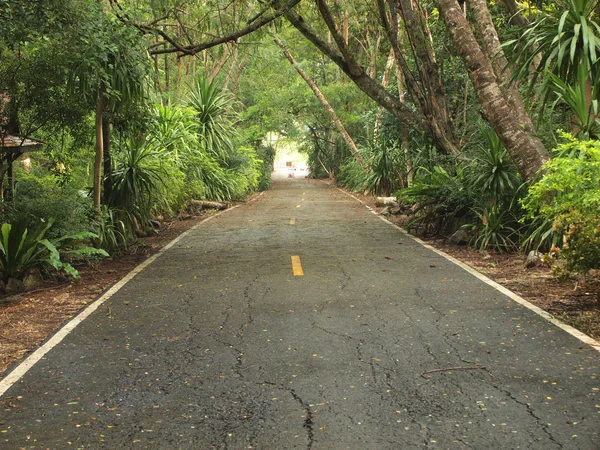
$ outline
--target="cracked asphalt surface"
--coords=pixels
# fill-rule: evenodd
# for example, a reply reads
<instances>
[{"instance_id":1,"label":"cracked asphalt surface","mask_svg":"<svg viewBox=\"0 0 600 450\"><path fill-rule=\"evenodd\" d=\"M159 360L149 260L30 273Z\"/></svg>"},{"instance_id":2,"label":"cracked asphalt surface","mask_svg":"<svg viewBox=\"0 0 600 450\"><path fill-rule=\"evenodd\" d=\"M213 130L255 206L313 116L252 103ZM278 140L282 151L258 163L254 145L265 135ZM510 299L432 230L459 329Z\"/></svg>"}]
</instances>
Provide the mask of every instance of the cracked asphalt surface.
<instances>
[{"instance_id":1,"label":"cracked asphalt surface","mask_svg":"<svg viewBox=\"0 0 600 450\"><path fill-rule=\"evenodd\" d=\"M280 180L262 197L202 224L134 278L68 336L4 395L0 421L0 448L283 449L600 449L600 354L415 241L373 215L365 207L324 182L302 179ZM293 277L290 256L300 256L305 276ZM424 371L465 366L473 370L437 371L421 377Z\"/></svg>"}]
</instances>

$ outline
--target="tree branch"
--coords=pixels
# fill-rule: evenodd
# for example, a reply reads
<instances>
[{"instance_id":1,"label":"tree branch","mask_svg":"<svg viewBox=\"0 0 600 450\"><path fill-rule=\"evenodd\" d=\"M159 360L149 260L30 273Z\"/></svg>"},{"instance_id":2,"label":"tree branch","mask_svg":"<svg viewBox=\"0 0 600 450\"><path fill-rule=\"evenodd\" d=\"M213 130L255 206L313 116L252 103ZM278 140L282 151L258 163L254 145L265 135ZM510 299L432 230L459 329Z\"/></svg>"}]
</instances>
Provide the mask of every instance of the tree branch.
<instances>
[{"instance_id":1,"label":"tree branch","mask_svg":"<svg viewBox=\"0 0 600 450\"><path fill-rule=\"evenodd\" d=\"M158 33L171 44L171 47L162 49L154 49L149 52L153 55L172 53L177 53L181 56L192 56L204 50L232 41L236 41L240 38L253 32L285 14L297 5L302 0L290 0L275 10L267 14L263 14L258 18L254 18L253 22L247 26L230 34L217 38L213 40L198 44L183 46L179 45L175 39L165 36L162 30L142 25L137 27L143 29L147 32L152 33Z\"/></svg>"},{"instance_id":2,"label":"tree branch","mask_svg":"<svg viewBox=\"0 0 600 450\"><path fill-rule=\"evenodd\" d=\"M319 49L324 54L343 70L357 86L361 90L377 103L388 110L404 123L420 132L424 132L426 127L423 121L418 117L397 98L388 93L377 81L367 75L363 68L352 59L352 61L355 65L351 68L350 63L338 50L329 44L316 33L313 29L309 27L301 16L294 11L289 10L284 16L295 28Z\"/></svg>"}]
</instances>

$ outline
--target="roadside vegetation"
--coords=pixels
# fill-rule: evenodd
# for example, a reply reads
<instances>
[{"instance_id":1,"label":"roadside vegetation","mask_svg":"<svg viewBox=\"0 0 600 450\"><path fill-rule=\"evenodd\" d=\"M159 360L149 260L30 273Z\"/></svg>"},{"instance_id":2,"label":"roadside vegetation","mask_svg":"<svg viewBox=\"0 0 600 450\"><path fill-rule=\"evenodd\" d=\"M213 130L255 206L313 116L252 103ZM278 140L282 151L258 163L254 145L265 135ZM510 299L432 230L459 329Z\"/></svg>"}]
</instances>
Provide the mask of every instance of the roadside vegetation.
<instances>
[{"instance_id":1,"label":"roadside vegetation","mask_svg":"<svg viewBox=\"0 0 600 450\"><path fill-rule=\"evenodd\" d=\"M313 177L334 179L349 190L394 199L398 205L390 209L410 231L425 237L440 236L485 252L522 252L535 264L552 266L554 274L562 280L597 280L600 267L600 126L598 111L600 35L596 0L469 2L461 6L454 0L433 2L379 1L254 2L108 1L82 0L26 1L0 0L0 139L20 138L16 148L2 144L1 196L0 290L21 290L23 281L77 274L73 262L126 254L137 237L155 233L166 219L186 215L197 201L237 202L256 190L268 189L278 144L293 142L305 154Z\"/></svg>"}]
</instances>

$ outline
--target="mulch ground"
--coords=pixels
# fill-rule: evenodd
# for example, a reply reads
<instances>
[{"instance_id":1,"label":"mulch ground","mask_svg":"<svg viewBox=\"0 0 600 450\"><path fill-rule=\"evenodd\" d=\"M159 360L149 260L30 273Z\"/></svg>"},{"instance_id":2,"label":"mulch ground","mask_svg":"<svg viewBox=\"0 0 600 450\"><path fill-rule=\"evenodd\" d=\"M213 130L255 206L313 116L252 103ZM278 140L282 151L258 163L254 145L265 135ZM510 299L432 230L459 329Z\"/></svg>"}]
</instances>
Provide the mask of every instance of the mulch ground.
<instances>
[{"instance_id":1,"label":"mulch ground","mask_svg":"<svg viewBox=\"0 0 600 450\"><path fill-rule=\"evenodd\" d=\"M0 375L12 365L25 357L63 324L148 257L155 253L180 234L205 219L206 214L185 220L169 222L163 226L159 235L140 239L131 249L129 253L119 258L102 260L77 266L82 279L65 283L48 282L42 289L26 292L15 296L0 298ZM553 277L549 267L524 268L524 255L476 251L470 248L456 246L444 240L434 239L426 242L460 260L560 319L596 339L600 339L600 304L598 297L600 290L600 280L594 278L569 280L562 282ZM373 197L359 195L361 200L377 211Z\"/></svg>"}]
</instances>

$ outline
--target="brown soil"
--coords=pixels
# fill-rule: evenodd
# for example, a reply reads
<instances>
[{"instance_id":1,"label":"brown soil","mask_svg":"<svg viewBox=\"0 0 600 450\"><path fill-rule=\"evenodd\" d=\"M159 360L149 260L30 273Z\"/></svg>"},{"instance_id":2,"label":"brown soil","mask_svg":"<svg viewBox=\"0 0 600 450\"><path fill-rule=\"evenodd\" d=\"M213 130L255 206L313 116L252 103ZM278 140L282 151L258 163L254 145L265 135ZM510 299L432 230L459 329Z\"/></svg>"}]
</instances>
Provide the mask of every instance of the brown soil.
<instances>
[{"instance_id":1,"label":"brown soil","mask_svg":"<svg viewBox=\"0 0 600 450\"><path fill-rule=\"evenodd\" d=\"M35 349L64 323L135 267L183 232L205 219L206 214L179 221L169 222L164 225L159 235L141 239L133 246L128 254L117 259L106 259L77 266L82 279L65 283L49 282L42 289L26 292L15 296L0 298L0 374ZM592 337L600 338L600 306L597 295L600 291L600 280L571 280L567 282L560 282L552 276L551 269L546 267L524 268L524 257L519 254L502 254L490 252L480 252L464 247L458 247L442 240L429 240L428 243L462 261L531 302ZM359 196L361 200L377 211L373 197Z\"/></svg>"}]
</instances>

